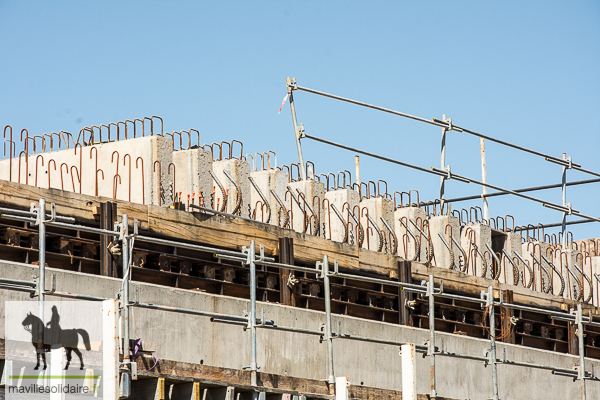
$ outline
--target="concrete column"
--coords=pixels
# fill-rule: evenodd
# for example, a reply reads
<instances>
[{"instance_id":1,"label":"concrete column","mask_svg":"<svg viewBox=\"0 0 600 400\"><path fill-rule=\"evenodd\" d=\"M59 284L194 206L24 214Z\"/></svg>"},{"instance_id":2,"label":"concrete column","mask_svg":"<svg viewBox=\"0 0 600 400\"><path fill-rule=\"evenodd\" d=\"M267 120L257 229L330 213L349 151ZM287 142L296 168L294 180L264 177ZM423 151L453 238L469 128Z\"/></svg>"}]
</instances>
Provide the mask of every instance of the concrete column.
<instances>
[{"instance_id":1,"label":"concrete column","mask_svg":"<svg viewBox=\"0 0 600 400\"><path fill-rule=\"evenodd\" d=\"M337 190L328 191L325 195L325 199L327 199L330 205L329 211L325 210L323 214L325 218L326 228L328 238L331 235L330 239L339 242L343 242L345 237L345 224L348 224L347 217L348 213L347 208L349 204L351 213L354 207L359 205L359 192L349 189L339 189ZM355 238L353 241L356 245L358 240L356 236L356 225L350 216L351 228L352 232L348 232L348 241L352 243L351 237ZM330 206L335 207L344 219L344 224L340 219Z\"/></svg>"},{"instance_id":2,"label":"concrete column","mask_svg":"<svg viewBox=\"0 0 600 400\"><path fill-rule=\"evenodd\" d=\"M118 399L119 385L119 372L118 368L119 356L119 344L118 311L118 303L113 299L103 301L102 308L102 316L103 314L102 327L103 331L102 336L102 344L103 348L102 355L102 361L103 375L101 383L103 394L107 399Z\"/></svg>"},{"instance_id":3,"label":"concrete column","mask_svg":"<svg viewBox=\"0 0 600 400\"><path fill-rule=\"evenodd\" d=\"M417 377L416 372L417 368L416 363L416 353L414 344L405 344L401 346L402 362L402 400L417 400L417 386L416 379Z\"/></svg>"},{"instance_id":4,"label":"concrete column","mask_svg":"<svg viewBox=\"0 0 600 400\"><path fill-rule=\"evenodd\" d=\"M365 232L365 237L362 247L375 251L381 251L387 253L391 252L392 239L389 230L382 221L381 218L385 220L390 228L394 230L394 205L392 200L378 196L377 198L363 199L359 204L361 212L360 220ZM369 217L375 222L376 230L373 226L367 233L367 227L372 226L367 217L367 211ZM381 240L377 231L377 229L381 234ZM399 249L396 249L396 254Z\"/></svg>"},{"instance_id":5,"label":"concrete column","mask_svg":"<svg viewBox=\"0 0 600 400\"><path fill-rule=\"evenodd\" d=\"M349 398L348 387L349 385L347 377L336 377L335 384L335 399L338 400L348 400Z\"/></svg>"},{"instance_id":6,"label":"concrete column","mask_svg":"<svg viewBox=\"0 0 600 400\"><path fill-rule=\"evenodd\" d=\"M470 263L468 273L478 276L482 276L483 272L482 268L486 265L485 277L490 279L493 275L494 261L494 253L488 249L493 249L492 244L491 228L487 225L476 223L465 226L461 231L460 243L465 253L470 259ZM478 248L481 255L475 251L471 243L470 234L474 239L474 243ZM481 256L485 256L485 264ZM502 275L502 270L500 270L500 274ZM471 250L471 254L469 254L469 250Z\"/></svg>"},{"instance_id":7,"label":"concrete column","mask_svg":"<svg viewBox=\"0 0 600 400\"><path fill-rule=\"evenodd\" d=\"M398 255L408 260L414 260L424 262L427 260L427 239L424 237L419 238L420 232L411 222L412 221L421 228L424 222L427 218L424 210L417 207L405 207L397 209L394 213L394 228L398 241ZM415 240L421 244L419 248L419 254L415 254ZM405 240L406 242L406 251L405 248Z\"/></svg>"},{"instance_id":8,"label":"concrete column","mask_svg":"<svg viewBox=\"0 0 600 400\"><path fill-rule=\"evenodd\" d=\"M251 171L250 175L254 180L264 197L266 198L269 208L264 205L262 213L260 206L256 209L256 220L269 223L273 225L279 226L285 222L286 218L282 210L279 216L280 205L277 198L283 203L287 189L288 179L288 172L272 169L259 171ZM263 200L253 185L250 185L250 203L253 209L259 200L262 204ZM271 192L272 189L276 193L277 199Z\"/></svg>"},{"instance_id":9,"label":"concrete column","mask_svg":"<svg viewBox=\"0 0 600 400\"><path fill-rule=\"evenodd\" d=\"M227 160L217 161L213 162L213 172L223 187L225 193L229 191L225 212L232 213L236 207L237 203L236 198L236 193L241 192L240 210L241 216L248 217L250 204L253 210L255 205L250 203L250 183L248 179L250 172L250 163L236 159L229 159ZM217 198L219 201L219 212L222 208L223 196L223 192L213 180L213 186L215 186L214 209L217 209ZM211 203L209 194L205 199L205 203L209 208ZM235 182L235 186L225 174L224 171L228 172Z\"/></svg>"},{"instance_id":10,"label":"concrete column","mask_svg":"<svg viewBox=\"0 0 600 400\"><path fill-rule=\"evenodd\" d=\"M291 189L296 197L304 207L302 200L299 198L298 191L304 194L305 198L315 214L317 214L316 218L312 217L312 213L307 209L307 214L312 225L312 234L318 233L320 237L329 239L329 234L326 228L327 218L327 212L322 207L325 196L325 185L319 181L311 180L294 182L290 183L286 186ZM291 206L291 225L296 232L303 232L304 228L304 211L298 205L291 197L288 192L282 199L289 212ZM311 232L310 226L306 232ZM317 229L317 221L319 225Z\"/></svg>"},{"instance_id":11,"label":"concrete column","mask_svg":"<svg viewBox=\"0 0 600 400\"><path fill-rule=\"evenodd\" d=\"M176 176L176 190L182 193L182 201L187 203L187 195L194 193L194 204L200 205L200 191L206 204L207 199L210 204L210 195L212 192L213 180L210 174L213 162L211 152L198 148L198 149L182 150L173 152L173 161L179 173Z\"/></svg>"}]
</instances>

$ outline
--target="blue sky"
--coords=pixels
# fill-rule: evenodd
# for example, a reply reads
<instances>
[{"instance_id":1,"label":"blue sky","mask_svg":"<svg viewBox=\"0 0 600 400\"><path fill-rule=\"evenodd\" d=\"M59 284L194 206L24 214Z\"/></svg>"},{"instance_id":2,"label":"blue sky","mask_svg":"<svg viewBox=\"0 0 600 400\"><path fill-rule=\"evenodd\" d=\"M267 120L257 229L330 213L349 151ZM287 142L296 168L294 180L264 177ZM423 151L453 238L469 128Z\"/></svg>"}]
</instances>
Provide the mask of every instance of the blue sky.
<instances>
[{"instance_id":1,"label":"blue sky","mask_svg":"<svg viewBox=\"0 0 600 400\"><path fill-rule=\"evenodd\" d=\"M299 85L333 93L428 118L447 114L458 125L557 156L564 152L588 169L600 171L600 134L595 121L600 110L600 1L412 2L274 2L164 2L0 1L0 123L37 134L61 130L77 132L84 126L154 115L164 118L166 131L198 128L203 143L235 139L243 141L245 152L277 151L279 164L297 161L289 107L277 114L285 89L285 76L296 76ZM440 128L304 93L295 95L298 120L304 123L307 133L426 167L439 166ZM510 189L560 182L561 168L542 159L487 142L488 182ZM391 192L418 188L422 200L438 198L439 178L362 157L361 180L387 180ZM447 161L454 173L481 179L478 138L454 131L448 135ZM505 197L490 199L490 215L514 215L518 225L559 222L560 214L530 201ZM317 173L354 169L354 154L305 140L303 144L305 158L315 163ZM580 211L597 217L600 183L568 189L568 200ZM447 198L480 193L480 186L453 182L447 184ZM600 237L599 223L571 226L576 238ZM558 190L531 193L558 204L562 199ZM570 181L594 177L573 171L568 173ZM480 205L481 201L454 204L454 208Z\"/></svg>"}]
</instances>

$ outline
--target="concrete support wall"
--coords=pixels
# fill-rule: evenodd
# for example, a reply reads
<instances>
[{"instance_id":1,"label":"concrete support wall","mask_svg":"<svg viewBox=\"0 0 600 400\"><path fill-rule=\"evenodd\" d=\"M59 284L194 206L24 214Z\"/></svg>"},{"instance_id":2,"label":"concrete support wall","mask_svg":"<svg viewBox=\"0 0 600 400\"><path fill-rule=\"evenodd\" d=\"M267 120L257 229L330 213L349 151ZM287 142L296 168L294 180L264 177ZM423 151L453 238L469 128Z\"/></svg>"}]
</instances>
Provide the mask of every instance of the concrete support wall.
<instances>
[{"instance_id":1,"label":"concrete support wall","mask_svg":"<svg viewBox=\"0 0 600 400\"><path fill-rule=\"evenodd\" d=\"M386 221L389 227L394 231L394 205L392 200L381 197L365 199L359 202L360 210L360 220L362 225L365 230L365 239L362 247L371 250L378 251L381 247L381 251L389 254L391 250L390 247L392 241L390 238L390 232L381 219L382 218ZM368 220L366 212L375 223L376 230ZM372 228L367 232L369 225ZM378 230L381 234L381 241L378 232Z\"/></svg>"},{"instance_id":2,"label":"concrete support wall","mask_svg":"<svg viewBox=\"0 0 600 400\"><path fill-rule=\"evenodd\" d=\"M132 307L132 326L143 341L157 343L156 358L237 369L250 365L250 333L239 326L212 323L209 318L178 313L143 309ZM326 344L319 341L319 337L259 328L257 346L260 372L311 379L325 379L327 375ZM347 376L350 384L396 390L402 389L402 368L397 346L370 343L341 339L334 339L334 360L335 376ZM500 397L504 399L559 400L579 398L580 384L570 378L553 375L549 371L499 364L498 371ZM484 399L492 396L492 371L481 362L447 357L436 357L436 378L438 395L458 399ZM240 315L251 306L247 300L133 282L131 286L132 293L139 289L139 301L148 303L235 315ZM332 320L336 333L339 325L344 334L411 343L422 344L429 334L427 330L342 316L334 315ZM57 290L106 297L112 297L121 284L120 280L65 271L47 269L48 275L57 274ZM256 305L260 314L265 308L267 319L274 320L277 325L317 330L325 321L325 313L260 302ZM501 359L505 348L507 360L548 365L568 369L579 362L577 357L558 353L498 343L498 354ZM456 335L438 333L435 338L438 346L443 342L445 351L480 356L490 347L489 341ZM30 265L0 262L0 277L27 280L38 271ZM430 359L417 357L417 393L428 394L430 389ZM5 300L38 301L23 293L0 290L0 313L5 314ZM600 382L587 381L587 399L600 398ZM591 363L598 370L600 363L596 360L586 360L586 369L591 371ZM0 317L0 336L4 336L4 319ZM49 300L59 300L48 295Z\"/></svg>"},{"instance_id":3,"label":"concrete support wall","mask_svg":"<svg viewBox=\"0 0 600 400\"><path fill-rule=\"evenodd\" d=\"M169 166L172 161L171 140L160 136L152 136L133 139L125 141L106 143L72 149L21 157L21 173L19 173L19 159L0 161L0 179L9 180L9 174L12 167L12 181L17 182L25 183L36 186L36 175L38 187L46 188L50 187L90 195L96 195L144 204L159 204L159 197L162 192L161 204L171 205L173 175L168 173ZM156 172L152 172L156 161Z\"/></svg>"},{"instance_id":4,"label":"concrete support wall","mask_svg":"<svg viewBox=\"0 0 600 400\"><path fill-rule=\"evenodd\" d=\"M427 240L423 237L419 241L419 231L411 222L413 222L421 227L424 220L426 220L426 215L423 209L416 207L398 208L394 213L394 227L398 240L398 255L408 260L418 260L424 262L427 260L426 248L427 246ZM420 244L418 255L416 251L415 241Z\"/></svg>"},{"instance_id":5,"label":"concrete support wall","mask_svg":"<svg viewBox=\"0 0 600 400\"><path fill-rule=\"evenodd\" d=\"M232 213L236 207L236 193L241 192L241 196L240 211L242 216L249 217L249 205L254 211L254 204L251 204L250 183L248 179L250 172L250 163L236 159L227 159L229 160L213 161L213 172L223 187L223 192L219 187L216 182L212 181L215 188L214 204L213 208L217 210L217 201L219 201L219 206L218 210L221 211L224 191L229 193L226 207L224 211L228 213ZM228 172L235 182L235 186L225 174L224 171ZM210 208L210 196L205 201Z\"/></svg>"},{"instance_id":6,"label":"concrete support wall","mask_svg":"<svg viewBox=\"0 0 600 400\"><path fill-rule=\"evenodd\" d=\"M279 226L285 222L285 216L282 211L279 215L280 205L275 197L271 192L272 189L277 195L279 200L283 203L284 201L288 180L288 172L273 169L258 171L253 171L249 173L265 198L269 206L269 211L264 207L262 213L259 206L256 210L256 220L274 225ZM250 185L250 204L255 205L259 202L263 203L262 199L257 191L251 183Z\"/></svg>"},{"instance_id":7,"label":"concrete support wall","mask_svg":"<svg viewBox=\"0 0 600 400\"><path fill-rule=\"evenodd\" d=\"M212 156L210 152L202 149L191 149L173 152L173 161L176 167L176 190L182 193L182 201L186 203L188 194L195 193L195 200L194 204L200 205L200 191L205 200L209 200L212 192L213 180L209 172L212 168Z\"/></svg>"},{"instance_id":8,"label":"concrete support wall","mask_svg":"<svg viewBox=\"0 0 600 400\"><path fill-rule=\"evenodd\" d=\"M539 263L534 261L532 254L535 254L536 259L540 260L540 253L545 256L550 245L547 243L534 241L536 242L527 242L522 244L522 255L525 260L528 261L533 273L533 283L531 287L533 290L542 291L542 286L541 275L544 274L544 279L547 280L546 274L542 272ZM524 276L527 284L529 282L530 276L528 269L526 267ZM545 262L543 267L548 268L547 264ZM565 294L568 292L565 289ZM564 271L568 274L568 271Z\"/></svg>"},{"instance_id":9,"label":"concrete support wall","mask_svg":"<svg viewBox=\"0 0 600 400\"><path fill-rule=\"evenodd\" d=\"M329 239L339 242L343 242L345 235L345 224L348 224L347 218L348 212L348 205L351 213L359 204L359 192L349 189L339 189L337 190L328 191L325 196L330 205L326 222L327 235L329 236L329 228L331 233L331 238ZM356 228L356 224L350 216L351 228L354 238L354 244L357 244ZM343 217L345 222L342 222L330 206L335 206L338 211ZM350 233L348 233L348 239L350 242Z\"/></svg>"},{"instance_id":10,"label":"concrete support wall","mask_svg":"<svg viewBox=\"0 0 600 400\"><path fill-rule=\"evenodd\" d=\"M285 186L293 190L294 194L298 199L298 191L302 192L315 213L318 214L318 229L314 218L309 218L313 225L312 229L313 234L318 231L320 237L329 239L329 234L327 228L327 210L323 210L323 201L325 197L325 185L318 181L310 180L289 183ZM286 195L288 199L285 203L287 208L292 210L291 224L293 229L297 232L303 232L304 228L304 212L295 201L291 200L289 193ZM281 198L285 201L285 196ZM311 215L310 211L306 212Z\"/></svg>"},{"instance_id":11,"label":"concrete support wall","mask_svg":"<svg viewBox=\"0 0 600 400\"><path fill-rule=\"evenodd\" d=\"M460 258L462 254L457 246L452 243L450 232L455 240L460 243L461 232L459 218L448 215L446 216L436 216L429 219L429 223L435 257L436 266L442 268L451 268L454 264L454 268L458 268L460 262ZM440 234L444 238L447 244L452 247L453 253L451 254L446 246L440 238Z\"/></svg>"},{"instance_id":12,"label":"concrete support wall","mask_svg":"<svg viewBox=\"0 0 600 400\"><path fill-rule=\"evenodd\" d=\"M521 272L523 271L523 267L516 257L515 253L520 254L522 253L521 238L520 234L512 232L505 232L505 240L503 250L508 254L518 270L518 280L516 280L513 271L513 265L508 260L503 263L503 268L507 268L502 275L501 273L501 282L515 285L517 282L522 286L521 277Z\"/></svg>"},{"instance_id":13,"label":"concrete support wall","mask_svg":"<svg viewBox=\"0 0 600 400\"><path fill-rule=\"evenodd\" d=\"M489 278L493 276L494 260L494 256L488 248L492 249L491 228L487 225L476 223L465 226L461 231L460 244L469 258L469 249L472 248L471 243L472 239L481 253L481 255L471 250L470 261L476 260L476 263L470 262L468 273L478 276L482 276L483 271L484 261L481 256L482 254L486 258L485 262L487 266L485 277Z\"/></svg>"}]
</instances>

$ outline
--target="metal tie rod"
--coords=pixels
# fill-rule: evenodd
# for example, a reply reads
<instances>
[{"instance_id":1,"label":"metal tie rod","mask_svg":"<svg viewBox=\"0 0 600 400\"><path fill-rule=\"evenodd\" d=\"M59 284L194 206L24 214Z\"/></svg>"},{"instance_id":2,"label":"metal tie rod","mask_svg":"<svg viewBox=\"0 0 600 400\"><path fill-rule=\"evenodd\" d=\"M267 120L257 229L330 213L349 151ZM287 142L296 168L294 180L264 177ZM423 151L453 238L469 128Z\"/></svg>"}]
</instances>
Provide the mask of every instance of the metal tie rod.
<instances>
[{"instance_id":1,"label":"metal tie rod","mask_svg":"<svg viewBox=\"0 0 600 400\"><path fill-rule=\"evenodd\" d=\"M517 145L476 132L435 118L431 119L424 118L401 112L350 99L320 91L296 85L296 89L346 102L370 108L392 114L411 119L450 130L461 132L465 132L478 137L526 152L543 157L548 161L600 177L599 173L582 168L581 165L573 163L563 159L521 146Z\"/></svg>"},{"instance_id":2,"label":"metal tie rod","mask_svg":"<svg viewBox=\"0 0 600 400\"><path fill-rule=\"evenodd\" d=\"M139 235L134 238L138 241L160 244L176 247L185 248L207 252L213 253L217 253L235 257L238 257L246 259L247 255L243 253L239 252L232 251L214 248L198 245L172 241L168 240L155 238L144 236ZM274 261L274 258L270 257L264 257L264 260L270 261Z\"/></svg>"},{"instance_id":3,"label":"metal tie rod","mask_svg":"<svg viewBox=\"0 0 600 400\"><path fill-rule=\"evenodd\" d=\"M458 202L463 201L474 200L482 198L486 198L505 195L509 193L503 192L494 192L496 193L491 193L475 195L470 196L453 198L443 200L446 202ZM557 188L561 188L564 184L550 184L552 185L547 185L517 189L513 190L518 193L543 190ZM588 180L575 181L566 183L566 186L573 186L591 183L595 183L600 182L600 179L590 179ZM441 200L435 200L434 203L439 204Z\"/></svg>"},{"instance_id":4,"label":"metal tie rod","mask_svg":"<svg viewBox=\"0 0 600 400\"><path fill-rule=\"evenodd\" d=\"M498 186L476 180L451 173L448 171L433 167L428 169L387 157L382 156L362 150L310 135L305 134L304 137L327 144L344 149L379 159L431 174L445 177L448 179L454 179L466 183L473 183L500 191L540 203L546 207L562 212L600 222L600 218L588 216L570 208L516 192L516 191L502 188Z\"/></svg>"}]
</instances>

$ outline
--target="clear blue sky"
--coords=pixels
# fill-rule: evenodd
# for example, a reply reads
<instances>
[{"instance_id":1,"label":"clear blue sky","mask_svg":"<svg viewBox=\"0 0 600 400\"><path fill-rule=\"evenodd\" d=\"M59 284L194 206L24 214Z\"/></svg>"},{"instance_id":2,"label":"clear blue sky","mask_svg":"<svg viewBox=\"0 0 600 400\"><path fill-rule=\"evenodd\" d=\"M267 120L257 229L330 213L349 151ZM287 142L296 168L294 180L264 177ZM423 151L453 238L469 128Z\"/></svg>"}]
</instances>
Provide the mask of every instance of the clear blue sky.
<instances>
[{"instance_id":1,"label":"clear blue sky","mask_svg":"<svg viewBox=\"0 0 600 400\"><path fill-rule=\"evenodd\" d=\"M456 124L557 156L564 152L586 168L600 172L598 115L600 110L600 1L557 1L297 2L182 2L0 1L0 122L36 134L61 130L77 132L84 126L153 115L164 117L166 131L194 128L200 130L202 143L235 139L243 141L247 152L275 150L280 164L297 161L289 107L277 114L285 89L285 76L296 76L298 84L429 118L448 114ZM435 127L305 93L296 94L297 119L305 124L306 132L428 168L439 165L440 129ZM535 157L488 142L488 182L509 188L559 183L562 168ZM420 190L421 200L438 198L439 178L362 157L362 181L385 179L391 191ZM478 138L452 131L448 138L447 161L455 173L481 179ZM528 201L503 197L489 200L491 215L514 214L518 224L559 222L560 214ZM354 169L354 154L305 140L303 144L305 158L314 162L318 173ZM600 184L568 189L568 199L579 211L599 217ZM447 197L481 193L480 186L452 182L447 185ZM571 226L576 238L600 237L600 223ZM561 203L560 191L532 192L534 196ZM571 180L594 178L578 172L568 172ZM455 204L455 208L481 204L477 202Z\"/></svg>"}]
</instances>

